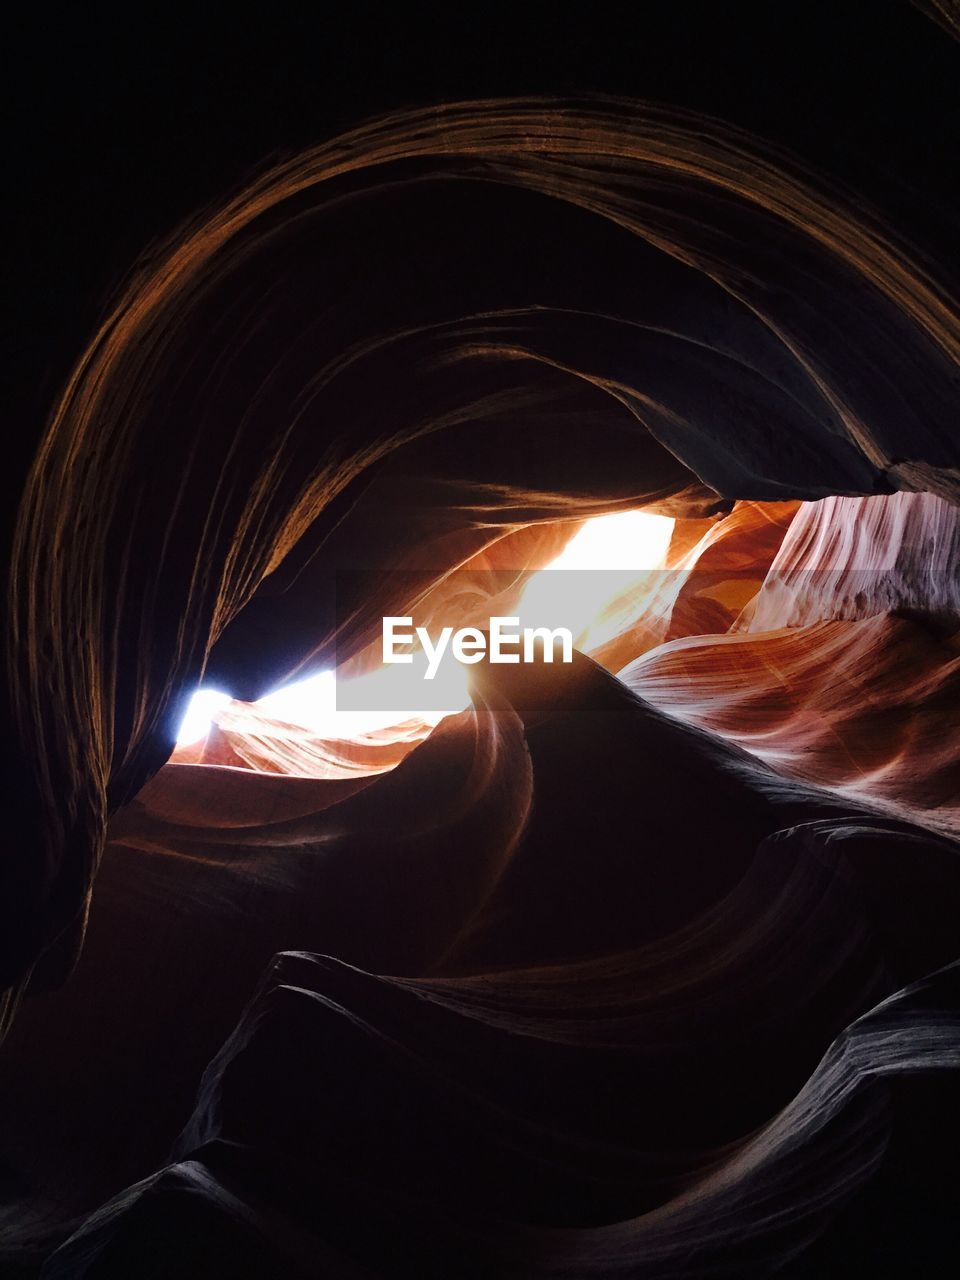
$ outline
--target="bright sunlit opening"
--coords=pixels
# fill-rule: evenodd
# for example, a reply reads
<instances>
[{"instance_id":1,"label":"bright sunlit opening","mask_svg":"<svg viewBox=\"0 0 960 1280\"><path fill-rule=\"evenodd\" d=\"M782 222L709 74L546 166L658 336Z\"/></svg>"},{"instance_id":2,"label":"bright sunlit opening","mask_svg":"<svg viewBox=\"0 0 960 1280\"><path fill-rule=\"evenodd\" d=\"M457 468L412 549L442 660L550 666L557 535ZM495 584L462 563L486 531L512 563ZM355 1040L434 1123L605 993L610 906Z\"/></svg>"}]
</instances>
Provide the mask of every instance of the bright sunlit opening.
<instances>
[{"instance_id":1,"label":"bright sunlit opening","mask_svg":"<svg viewBox=\"0 0 960 1280\"><path fill-rule=\"evenodd\" d=\"M229 694L213 690L201 689L193 694L181 723L177 738L177 746L190 745L204 739L212 726L215 714L233 700Z\"/></svg>"},{"instance_id":2,"label":"bright sunlit opening","mask_svg":"<svg viewBox=\"0 0 960 1280\"><path fill-rule=\"evenodd\" d=\"M428 724L435 724L446 715L463 710L470 702L467 670L457 663L441 666L431 686L435 709L400 714L395 710L344 710L337 707L337 683L333 671L326 671L265 696L255 704L267 716L303 727L323 738L355 739L412 718L419 718ZM340 684L341 701L347 684L353 705L386 708L415 704L418 690L422 690L426 656L419 652L411 665L385 666Z\"/></svg>"},{"instance_id":3,"label":"bright sunlit opening","mask_svg":"<svg viewBox=\"0 0 960 1280\"><path fill-rule=\"evenodd\" d=\"M578 648L588 650L607 639L601 616L608 605L664 567L674 525L674 519L636 510L594 518L586 522L555 560L529 578L518 609L521 626L566 626L572 631Z\"/></svg>"},{"instance_id":4,"label":"bright sunlit opening","mask_svg":"<svg viewBox=\"0 0 960 1280\"><path fill-rule=\"evenodd\" d=\"M255 705L265 717L299 727L323 739L356 740L409 719L419 719L429 725L436 725L444 716L464 710L470 703L467 669L453 662L441 667L430 689L438 709L399 713L395 710L344 710L337 707L337 684L333 671L327 670L279 689L258 700ZM385 667L350 680L355 701L374 707L393 707L416 700L416 689L421 688L426 657L419 653L411 666ZM232 701L229 695L201 689L193 695L177 736L177 746L193 745L206 737L212 727L216 713ZM409 686L414 692L404 695L404 687Z\"/></svg>"},{"instance_id":5,"label":"bright sunlit opening","mask_svg":"<svg viewBox=\"0 0 960 1280\"><path fill-rule=\"evenodd\" d=\"M674 527L674 518L638 511L628 511L593 518L587 521L544 571L563 569L608 570L626 571L659 569L663 567Z\"/></svg>"},{"instance_id":6,"label":"bright sunlit opening","mask_svg":"<svg viewBox=\"0 0 960 1280\"><path fill-rule=\"evenodd\" d=\"M521 626L567 625L585 650L604 640L603 625L597 622L605 607L650 571L663 568L674 525L673 519L636 510L593 518L585 523L551 564L530 576L518 608ZM431 724L470 705L469 670L455 661L441 665L431 687L434 710L399 714L396 710L342 710L337 708L337 684L333 671L325 671L261 697L256 706L265 716L303 728L321 738L356 739L415 717ZM426 656L419 651L412 664L385 666L350 681L352 705L391 707L416 704L416 689L422 690ZM196 743L206 737L218 712L232 701L226 693L201 689L191 699L177 738L178 747ZM564 570L593 572L557 573Z\"/></svg>"}]
</instances>

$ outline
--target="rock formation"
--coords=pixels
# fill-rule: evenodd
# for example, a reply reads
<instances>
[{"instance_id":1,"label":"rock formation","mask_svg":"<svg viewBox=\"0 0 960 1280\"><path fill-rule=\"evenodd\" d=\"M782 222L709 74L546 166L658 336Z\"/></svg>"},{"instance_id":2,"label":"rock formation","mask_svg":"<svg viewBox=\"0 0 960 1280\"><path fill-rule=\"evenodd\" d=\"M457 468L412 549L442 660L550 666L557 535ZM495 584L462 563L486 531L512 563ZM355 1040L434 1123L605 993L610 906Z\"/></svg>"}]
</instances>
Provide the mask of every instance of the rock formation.
<instances>
[{"instance_id":1,"label":"rock formation","mask_svg":"<svg viewBox=\"0 0 960 1280\"><path fill-rule=\"evenodd\" d=\"M854 196L786 154L719 121L645 103L503 101L391 115L287 161L175 235L142 264L83 354L43 438L18 512L8 645L12 840L1 863L0 981L6 992L0 1071L0 1218L4 1264L43 1277L577 1277L818 1276L885 1272L936 1276L953 1227L960 1049L960 782L955 747L960 699L960 442L954 425L959 312L920 254ZM380 619L412 605L458 619L512 600L587 518L640 508L676 518L667 564L606 603L604 638L567 665L476 668L471 706L434 724L414 717L356 740L327 738L256 707L271 688L336 666L347 677L372 669ZM200 681L233 695L205 741L173 750L177 722Z\"/></svg>"}]
</instances>

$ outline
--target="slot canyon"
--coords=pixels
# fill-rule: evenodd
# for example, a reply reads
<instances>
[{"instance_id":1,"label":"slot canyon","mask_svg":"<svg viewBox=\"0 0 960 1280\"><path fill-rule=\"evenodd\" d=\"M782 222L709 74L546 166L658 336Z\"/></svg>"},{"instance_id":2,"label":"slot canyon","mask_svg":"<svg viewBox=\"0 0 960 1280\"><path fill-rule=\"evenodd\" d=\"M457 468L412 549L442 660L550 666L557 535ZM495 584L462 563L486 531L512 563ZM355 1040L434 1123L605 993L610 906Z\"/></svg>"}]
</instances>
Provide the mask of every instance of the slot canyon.
<instances>
[{"instance_id":1,"label":"slot canyon","mask_svg":"<svg viewBox=\"0 0 960 1280\"><path fill-rule=\"evenodd\" d=\"M5 723L7 841L0 865L0 1270L11 1277L488 1280L951 1275L956 1256L960 1119L960 440L956 420L960 308L936 245L787 148L705 112L615 96L590 101L501 97L387 113L278 160L156 241L110 302L60 393L11 508ZM572 663L471 664L448 706L364 717L333 705L338 683L380 678L382 619L410 615L432 631L514 614L558 573L584 586Z\"/></svg>"}]
</instances>

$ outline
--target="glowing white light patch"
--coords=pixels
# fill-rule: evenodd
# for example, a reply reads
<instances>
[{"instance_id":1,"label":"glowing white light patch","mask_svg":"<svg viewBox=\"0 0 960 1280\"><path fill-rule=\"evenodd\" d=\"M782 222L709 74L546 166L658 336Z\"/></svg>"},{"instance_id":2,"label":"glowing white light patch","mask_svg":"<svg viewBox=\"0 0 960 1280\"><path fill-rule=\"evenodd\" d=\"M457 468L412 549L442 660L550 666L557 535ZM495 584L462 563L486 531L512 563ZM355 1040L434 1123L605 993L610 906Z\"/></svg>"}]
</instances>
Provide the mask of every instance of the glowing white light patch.
<instances>
[{"instance_id":1,"label":"glowing white light patch","mask_svg":"<svg viewBox=\"0 0 960 1280\"><path fill-rule=\"evenodd\" d=\"M588 520L556 558L542 570L532 575L526 586L517 611L523 625L553 627L563 624L573 629L578 648L588 650L606 638L592 625L606 607L620 594L643 580L644 575L663 568L674 526L674 519L640 511L628 511Z\"/></svg>"},{"instance_id":2,"label":"glowing white light patch","mask_svg":"<svg viewBox=\"0 0 960 1280\"><path fill-rule=\"evenodd\" d=\"M441 669L433 685L440 705L431 711L409 712L399 716L396 710L337 710L337 684L333 671L326 671L276 691L259 700L256 705L265 715L305 728L323 738L353 739L396 724L401 720L418 717L430 724L435 724L446 715L463 710L470 702L467 671L456 663ZM405 666L386 666L350 680L351 685L362 690L361 701L371 707L395 707L403 704L402 690L422 685L427 658L422 652L415 655L415 663Z\"/></svg>"},{"instance_id":3,"label":"glowing white light patch","mask_svg":"<svg viewBox=\"0 0 960 1280\"><path fill-rule=\"evenodd\" d=\"M212 725L214 715L233 700L229 694L213 690L201 689L193 694L179 728L176 741L178 746L186 746L199 741L206 737Z\"/></svg>"},{"instance_id":4,"label":"glowing white light patch","mask_svg":"<svg viewBox=\"0 0 960 1280\"><path fill-rule=\"evenodd\" d=\"M561 569L614 570L649 570L663 567L675 523L673 518L641 511L628 511L593 518L587 521L544 571Z\"/></svg>"}]
</instances>

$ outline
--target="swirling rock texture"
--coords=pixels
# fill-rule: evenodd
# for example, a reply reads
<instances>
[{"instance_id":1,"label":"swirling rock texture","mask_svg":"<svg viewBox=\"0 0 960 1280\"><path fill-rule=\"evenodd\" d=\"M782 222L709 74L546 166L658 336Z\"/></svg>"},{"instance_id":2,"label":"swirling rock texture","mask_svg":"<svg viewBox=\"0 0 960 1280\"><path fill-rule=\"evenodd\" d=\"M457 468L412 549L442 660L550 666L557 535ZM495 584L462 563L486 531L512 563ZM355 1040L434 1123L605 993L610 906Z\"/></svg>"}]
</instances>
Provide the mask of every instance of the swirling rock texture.
<instances>
[{"instance_id":1,"label":"swirling rock texture","mask_svg":"<svg viewBox=\"0 0 960 1280\"><path fill-rule=\"evenodd\" d=\"M636 102L487 101L383 118L286 162L180 232L143 264L83 355L47 429L21 502L11 572L12 827L30 836L4 851L0 957L8 1033L0 1055L0 1219L9 1274L55 1277L712 1277L952 1274L960 1037L957 719L960 448L953 417L960 324L955 299L923 258L853 196L791 157L719 121ZM608 604L602 640L568 666L477 667L471 707L433 727L417 719L357 741L332 741L263 715L254 701L293 675L368 669L381 616L422 603L432 618L489 607L492 568L508 602L587 517L641 507L676 518L667 567ZM205 742L171 756L175 724L200 676L235 695Z\"/></svg>"}]
</instances>

